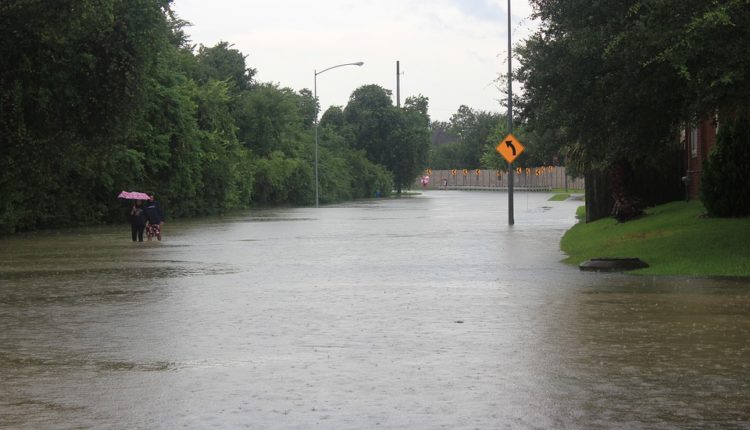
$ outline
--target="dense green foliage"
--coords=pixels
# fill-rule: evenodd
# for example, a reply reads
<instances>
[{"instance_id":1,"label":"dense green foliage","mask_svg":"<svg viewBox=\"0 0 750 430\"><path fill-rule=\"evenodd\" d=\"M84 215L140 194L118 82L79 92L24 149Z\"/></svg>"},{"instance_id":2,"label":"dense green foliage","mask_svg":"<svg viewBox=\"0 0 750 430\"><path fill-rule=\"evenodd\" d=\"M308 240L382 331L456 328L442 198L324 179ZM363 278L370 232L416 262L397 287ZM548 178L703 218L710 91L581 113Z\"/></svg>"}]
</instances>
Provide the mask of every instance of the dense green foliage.
<instances>
[{"instance_id":1,"label":"dense green foliage","mask_svg":"<svg viewBox=\"0 0 750 430\"><path fill-rule=\"evenodd\" d=\"M552 165L561 165L561 160L558 150L554 145L554 140L549 130L542 132L528 128L525 124L521 123L514 127L513 135L524 145L525 150L514 162L514 167L532 167ZM507 170L509 163L497 152L496 147L508 133L505 119L488 136L488 140L480 159L481 167L498 170Z\"/></svg>"},{"instance_id":2,"label":"dense green foliage","mask_svg":"<svg viewBox=\"0 0 750 430\"><path fill-rule=\"evenodd\" d=\"M747 239L750 235L750 223L741 218L710 218L701 216L706 210L699 202L686 203L681 201L649 208L645 216L627 223L619 223L613 219L603 219L589 223L579 223L565 234L561 242L561 248L569 256L565 261L570 264L579 264L591 258L604 257L638 257L651 266L631 273L647 275L712 276L750 276L750 249L747 245Z\"/></svg>"},{"instance_id":3,"label":"dense green foliage","mask_svg":"<svg viewBox=\"0 0 750 430\"><path fill-rule=\"evenodd\" d=\"M508 133L506 116L497 112L478 111L462 105L448 122L433 122L431 125L433 133L433 145L430 152L430 167L437 169L474 169L479 167L500 170L507 170L507 162L496 151L496 146ZM551 132L530 130L519 122L514 129L514 134L524 145L526 150L513 164L519 166L538 166L559 163L558 148L552 144ZM434 139L441 136L442 140Z\"/></svg>"},{"instance_id":4,"label":"dense green foliage","mask_svg":"<svg viewBox=\"0 0 750 430\"><path fill-rule=\"evenodd\" d=\"M505 126L505 117L498 113L485 111L477 111L463 104L451 117L448 123L433 123L433 129L444 129L446 133L454 139L452 142L444 143L435 142L430 153L430 167L437 169L474 169L482 166L481 158L491 140L500 140L503 136L498 137L498 129Z\"/></svg>"},{"instance_id":5,"label":"dense green foliage","mask_svg":"<svg viewBox=\"0 0 750 430\"><path fill-rule=\"evenodd\" d=\"M173 16L169 0L89 0L49 2L38 0L0 2L0 54L4 60L0 75L0 233L64 226L124 221L128 203L115 200L120 190L154 191L171 218L216 213L257 204L311 204L314 200L313 154L317 103L309 89L298 91L254 80L256 70L247 66L245 55L224 41L212 47L193 47L184 31L186 23ZM427 98L417 98L402 111L391 106L387 92L383 107L357 102L356 91L346 113L361 112L358 118L320 126L320 178L322 203L389 194L393 188L409 183L425 163L428 129Z\"/></svg>"},{"instance_id":6,"label":"dense green foliage","mask_svg":"<svg viewBox=\"0 0 750 430\"><path fill-rule=\"evenodd\" d=\"M582 0L531 0L536 16L541 22L540 29L518 48L520 66L518 77L523 83L525 93L522 104L524 119L530 130L542 133L548 132L567 160L567 165L579 171L590 170L610 171L615 175L651 167L657 169L674 154L678 144L678 129L688 123L722 112L745 112L750 95L750 60L746 54L750 39L750 3L746 0L708 1L698 0L632 0L613 2L593 2ZM629 190L612 190L619 195L630 196Z\"/></svg>"},{"instance_id":7,"label":"dense green foliage","mask_svg":"<svg viewBox=\"0 0 750 430\"><path fill-rule=\"evenodd\" d=\"M717 216L750 216L750 122L745 117L740 119L722 124L719 131L716 145L704 164L701 182L701 199L710 215Z\"/></svg>"},{"instance_id":8,"label":"dense green foliage","mask_svg":"<svg viewBox=\"0 0 750 430\"><path fill-rule=\"evenodd\" d=\"M3 59L0 80L0 232L82 222L95 222L112 215L114 191L128 178L144 174L146 154L134 147L134 130L138 130L143 115L140 106L149 104L149 95L154 83L151 77L160 73L159 54L168 43L169 30L165 16L166 3L149 0L120 1L108 0L65 2L46 2L39 0L4 2L0 5L0 55Z\"/></svg>"},{"instance_id":9,"label":"dense green foliage","mask_svg":"<svg viewBox=\"0 0 750 430\"><path fill-rule=\"evenodd\" d=\"M585 1L540 1L531 1L543 23L540 29L519 48L520 62L519 79L524 83L525 97L522 104L529 128L540 131L553 130L567 146L565 150L574 163L588 167L610 166L626 160L636 164L648 163L650 154L675 143L677 121L672 115L679 110L680 95L685 86L675 79L672 67L662 62L648 61L658 54L658 47L643 43L636 28L646 34L654 34L658 29L647 31L633 7L638 1L592 3Z\"/></svg>"},{"instance_id":10,"label":"dense green foliage","mask_svg":"<svg viewBox=\"0 0 750 430\"><path fill-rule=\"evenodd\" d=\"M429 117L427 113L428 101L425 96L407 97L403 110L393 106L390 91L376 85L365 85L355 90L343 112L343 118L336 118L339 112L333 111L324 119L333 122L344 123L345 127L350 129L353 135L355 148L363 150L368 158L384 166L394 174L394 185L399 194L404 187L409 186L426 165L430 142Z\"/></svg>"}]
</instances>

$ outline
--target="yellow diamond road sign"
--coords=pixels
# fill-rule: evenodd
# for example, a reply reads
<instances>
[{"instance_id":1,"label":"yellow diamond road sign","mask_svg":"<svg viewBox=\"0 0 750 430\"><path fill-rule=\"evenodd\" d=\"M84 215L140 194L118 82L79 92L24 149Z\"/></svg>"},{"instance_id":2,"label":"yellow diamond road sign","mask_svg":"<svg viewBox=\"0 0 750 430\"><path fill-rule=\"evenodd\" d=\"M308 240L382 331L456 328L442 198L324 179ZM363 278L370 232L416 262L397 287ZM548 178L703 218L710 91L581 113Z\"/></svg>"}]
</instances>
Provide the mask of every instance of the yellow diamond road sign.
<instances>
[{"instance_id":1,"label":"yellow diamond road sign","mask_svg":"<svg viewBox=\"0 0 750 430\"><path fill-rule=\"evenodd\" d=\"M512 163L525 149L521 142L516 139L512 134L509 134L500 142L496 148L497 152L501 154L508 162L508 163Z\"/></svg>"}]
</instances>

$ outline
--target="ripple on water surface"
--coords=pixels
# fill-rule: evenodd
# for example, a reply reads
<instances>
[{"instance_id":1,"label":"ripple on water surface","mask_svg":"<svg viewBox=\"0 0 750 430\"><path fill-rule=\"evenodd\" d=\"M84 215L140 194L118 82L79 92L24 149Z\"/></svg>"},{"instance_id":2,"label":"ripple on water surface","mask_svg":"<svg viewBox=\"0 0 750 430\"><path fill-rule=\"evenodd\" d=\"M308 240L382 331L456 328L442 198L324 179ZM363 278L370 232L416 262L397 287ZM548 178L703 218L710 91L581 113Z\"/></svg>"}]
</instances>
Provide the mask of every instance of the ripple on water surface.
<instances>
[{"instance_id":1,"label":"ripple on water surface","mask_svg":"<svg viewBox=\"0 0 750 430\"><path fill-rule=\"evenodd\" d=\"M747 280L652 278L581 273L560 263L559 238L574 221L576 202L549 202L547 194L517 193L516 226L506 226L505 193L428 192L416 198L377 200L325 207L251 211L213 218L166 223L164 242L130 244L128 225L22 235L0 241L0 428L173 428L178 427L337 428L750 428L750 284Z\"/></svg>"}]
</instances>

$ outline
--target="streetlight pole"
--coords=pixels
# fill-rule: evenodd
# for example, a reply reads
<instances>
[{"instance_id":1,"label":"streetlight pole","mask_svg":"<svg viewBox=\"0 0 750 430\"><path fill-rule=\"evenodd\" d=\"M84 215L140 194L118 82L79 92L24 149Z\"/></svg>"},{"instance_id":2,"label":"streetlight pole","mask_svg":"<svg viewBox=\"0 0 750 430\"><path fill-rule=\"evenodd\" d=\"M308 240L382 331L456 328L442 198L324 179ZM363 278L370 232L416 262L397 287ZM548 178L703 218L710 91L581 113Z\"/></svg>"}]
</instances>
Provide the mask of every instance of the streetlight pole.
<instances>
[{"instance_id":1,"label":"streetlight pole","mask_svg":"<svg viewBox=\"0 0 750 430\"><path fill-rule=\"evenodd\" d=\"M317 86L317 76L329 70L340 67L347 66L361 66L365 63L361 62L345 63L329 67L320 71L314 70L314 99L316 104L315 117L315 183L315 205L317 209L319 206L319 186L318 163L318 128L319 124L318 117L318 109Z\"/></svg>"},{"instance_id":2,"label":"streetlight pole","mask_svg":"<svg viewBox=\"0 0 750 430\"><path fill-rule=\"evenodd\" d=\"M512 135L513 129L512 93L512 67L511 62L512 58L511 51L511 0L508 0L508 104L507 121L508 133ZM514 175L512 163L509 163L508 170L508 225L514 225L514 203L513 199L514 183Z\"/></svg>"}]
</instances>

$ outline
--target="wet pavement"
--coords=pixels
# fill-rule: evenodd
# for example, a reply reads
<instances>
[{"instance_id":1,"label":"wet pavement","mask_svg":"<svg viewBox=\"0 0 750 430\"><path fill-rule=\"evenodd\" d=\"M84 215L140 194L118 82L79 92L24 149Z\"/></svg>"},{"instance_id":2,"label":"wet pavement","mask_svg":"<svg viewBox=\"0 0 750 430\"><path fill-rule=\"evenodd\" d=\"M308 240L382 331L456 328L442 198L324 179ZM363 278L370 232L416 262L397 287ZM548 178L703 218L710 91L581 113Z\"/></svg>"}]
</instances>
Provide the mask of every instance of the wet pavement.
<instances>
[{"instance_id":1,"label":"wet pavement","mask_svg":"<svg viewBox=\"0 0 750 430\"><path fill-rule=\"evenodd\" d=\"M577 202L547 202L548 194L517 193L515 227L507 226L505 193L430 191L420 197L359 202L332 207L252 211L227 217L165 224L163 243L131 244L129 226L25 234L0 240L0 428L282 428L287 429L438 428L750 428L750 281L640 277L582 272L560 263L559 238L573 223Z\"/></svg>"}]
</instances>

